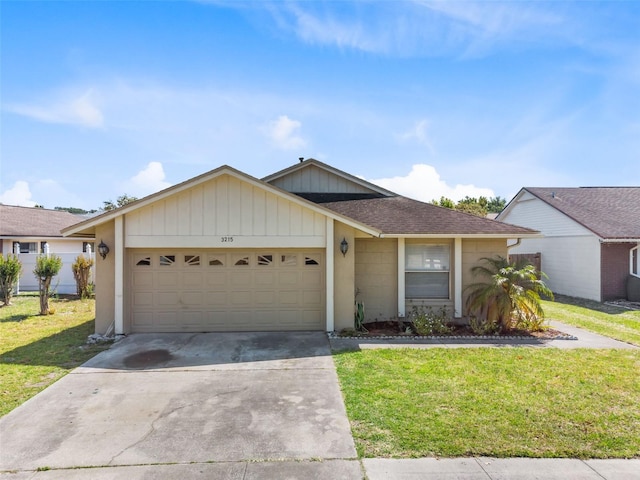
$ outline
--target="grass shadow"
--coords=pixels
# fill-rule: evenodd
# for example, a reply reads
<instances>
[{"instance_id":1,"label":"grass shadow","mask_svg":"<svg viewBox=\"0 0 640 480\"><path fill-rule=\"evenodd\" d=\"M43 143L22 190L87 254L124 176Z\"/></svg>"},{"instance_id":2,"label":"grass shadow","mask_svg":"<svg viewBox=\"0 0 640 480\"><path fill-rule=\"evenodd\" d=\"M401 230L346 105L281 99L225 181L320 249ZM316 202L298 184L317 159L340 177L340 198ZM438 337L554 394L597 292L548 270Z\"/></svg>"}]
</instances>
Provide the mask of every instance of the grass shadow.
<instances>
[{"instance_id":1,"label":"grass shadow","mask_svg":"<svg viewBox=\"0 0 640 480\"><path fill-rule=\"evenodd\" d=\"M591 300L563 295L558 294L554 296L555 303L580 307L607 314L616 315L625 313L630 311L627 309Z\"/></svg>"},{"instance_id":2,"label":"grass shadow","mask_svg":"<svg viewBox=\"0 0 640 480\"><path fill-rule=\"evenodd\" d=\"M0 355L0 364L28 365L51 366L65 368L73 368L81 364L101 351L109 348L111 344L103 345L86 345L86 339L93 331L94 320L93 319L76 326L66 329L48 337L43 338L29 344L21 346Z\"/></svg>"}]
</instances>

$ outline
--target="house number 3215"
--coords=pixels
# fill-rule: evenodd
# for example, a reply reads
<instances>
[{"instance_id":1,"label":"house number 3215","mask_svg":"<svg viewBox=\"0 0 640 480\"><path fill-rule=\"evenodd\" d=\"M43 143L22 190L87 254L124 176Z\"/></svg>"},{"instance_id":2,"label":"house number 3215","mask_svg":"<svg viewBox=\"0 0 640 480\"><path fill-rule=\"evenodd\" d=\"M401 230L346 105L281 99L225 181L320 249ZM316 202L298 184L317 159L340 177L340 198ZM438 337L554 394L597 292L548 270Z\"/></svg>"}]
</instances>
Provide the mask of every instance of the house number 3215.
<instances>
[{"instance_id":1,"label":"house number 3215","mask_svg":"<svg viewBox=\"0 0 640 480\"><path fill-rule=\"evenodd\" d=\"M234 240L234 238L230 236L225 236L221 237L221 243L226 243L233 242Z\"/></svg>"}]
</instances>

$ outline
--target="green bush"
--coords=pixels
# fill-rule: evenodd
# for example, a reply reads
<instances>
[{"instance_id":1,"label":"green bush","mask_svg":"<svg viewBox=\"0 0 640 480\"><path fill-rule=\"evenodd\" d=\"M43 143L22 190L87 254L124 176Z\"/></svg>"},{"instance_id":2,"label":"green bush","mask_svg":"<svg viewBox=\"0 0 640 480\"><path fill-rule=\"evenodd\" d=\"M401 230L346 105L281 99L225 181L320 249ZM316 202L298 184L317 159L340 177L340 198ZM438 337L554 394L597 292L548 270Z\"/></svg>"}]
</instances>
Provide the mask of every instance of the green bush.
<instances>
[{"instance_id":1,"label":"green bush","mask_svg":"<svg viewBox=\"0 0 640 480\"><path fill-rule=\"evenodd\" d=\"M5 258L3 254L0 254L0 294L4 305L9 305L13 294L13 289L19 279L22 268L22 265L17 256L8 253Z\"/></svg>"},{"instance_id":2,"label":"green bush","mask_svg":"<svg viewBox=\"0 0 640 480\"><path fill-rule=\"evenodd\" d=\"M435 311L430 307L418 307L414 306L410 315L409 319L412 323L416 331L420 335L446 335L451 333L453 329L450 325L451 320L451 316L446 307L442 307Z\"/></svg>"},{"instance_id":3,"label":"green bush","mask_svg":"<svg viewBox=\"0 0 640 480\"><path fill-rule=\"evenodd\" d=\"M72 269L75 280L76 281L77 293L81 298L90 298L93 292L93 286L90 282L91 273L91 269L94 263L93 259L84 257L81 253L76 259L72 265Z\"/></svg>"}]
</instances>

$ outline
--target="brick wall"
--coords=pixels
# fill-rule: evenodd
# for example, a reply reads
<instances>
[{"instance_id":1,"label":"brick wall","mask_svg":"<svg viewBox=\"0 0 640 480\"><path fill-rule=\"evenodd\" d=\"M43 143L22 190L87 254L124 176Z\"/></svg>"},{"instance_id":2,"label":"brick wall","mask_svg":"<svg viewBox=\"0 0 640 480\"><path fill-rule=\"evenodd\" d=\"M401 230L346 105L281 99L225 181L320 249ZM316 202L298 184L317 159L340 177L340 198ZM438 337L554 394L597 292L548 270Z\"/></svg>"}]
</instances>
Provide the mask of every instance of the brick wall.
<instances>
[{"instance_id":1,"label":"brick wall","mask_svg":"<svg viewBox=\"0 0 640 480\"><path fill-rule=\"evenodd\" d=\"M611 244L603 243L601 246L601 297L602 301L624 298L626 298L626 284L629 273L629 250L637 244L634 243L619 243Z\"/></svg>"}]
</instances>

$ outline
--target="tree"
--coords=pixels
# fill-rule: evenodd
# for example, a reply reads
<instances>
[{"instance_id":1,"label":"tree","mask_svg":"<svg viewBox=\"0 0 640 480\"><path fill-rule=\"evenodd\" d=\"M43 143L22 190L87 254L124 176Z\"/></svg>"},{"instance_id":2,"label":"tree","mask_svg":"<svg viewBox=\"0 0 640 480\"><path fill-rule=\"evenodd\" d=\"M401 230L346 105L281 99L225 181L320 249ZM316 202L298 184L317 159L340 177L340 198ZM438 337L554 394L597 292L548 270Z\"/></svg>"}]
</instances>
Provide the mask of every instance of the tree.
<instances>
[{"instance_id":1,"label":"tree","mask_svg":"<svg viewBox=\"0 0 640 480\"><path fill-rule=\"evenodd\" d=\"M553 293L539 277L547 278L543 272L537 272L534 266L522 263L518 264L510 264L506 258L499 256L494 258L481 258L485 265L477 265L471 269L473 274L484 277L484 281L471 284L467 287L468 295L466 304L468 313L477 320L489 324L495 324L503 331L507 331L515 327L527 327L531 325L537 325L540 329L544 318L544 312L541 305L541 294L553 298Z\"/></svg>"},{"instance_id":2,"label":"tree","mask_svg":"<svg viewBox=\"0 0 640 480\"><path fill-rule=\"evenodd\" d=\"M130 196L125 193L117 198L115 203L110 200L103 202L102 211L110 211L128 204L132 202L137 200L137 197Z\"/></svg>"},{"instance_id":3,"label":"tree","mask_svg":"<svg viewBox=\"0 0 640 480\"><path fill-rule=\"evenodd\" d=\"M0 253L0 295L5 306L10 305L13 294L13 289L19 278L22 269L22 265L17 256L8 253L6 257Z\"/></svg>"},{"instance_id":4,"label":"tree","mask_svg":"<svg viewBox=\"0 0 640 480\"><path fill-rule=\"evenodd\" d=\"M506 199L499 196L489 199L487 205L487 209L489 213L499 213L505 208L506 204Z\"/></svg>"},{"instance_id":5,"label":"tree","mask_svg":"<svg viewBox=\"0 0 640 480\"><path fill-rule=\"evenodd\" d=\"M95 213L98 211L94 209L90 210L86 210L81 208L73 207L63 207L57 206L53 208L58 211L65 211L74 214L82 214Z\"/></svg>"},{"instance_id":6,"label":"tree","mask_svg":"<svg viewBox=\"0 0 640 480\"><path fill-rule=\"evenodd\" d=\"M92 291L92 285L90 284L91 268L94 263L93 259L84 257L81 253L72 265L72 269L77 288L77 294L82 298L90 298Z\"/></svg>"},{"instance_id":7,"label":"tree","mask_svg":"<svg viewBox=\"0 0 640 480\"><path fill-rule=\"evenodd\" d=\"M52 254L50 255L39 255L36 259L36 267L33 272L38 280L39 284L40 310L40 315L49 315L49 299L51 295L50 288L52 278L58 274L62 266L62 259L58 256Z\"/></svg>"},{"instance_id":8,"label":"tree","mask_svg":"<svg viewBox=\"0 0 640 480\"><path fill-rule=\"evenodd\" d=\"M439 201L434 199L432 202L432 204L443 207L453 209L455 209L455 202L447 197L441 196L441 197Z\"/></svg>"}]
</instances>

